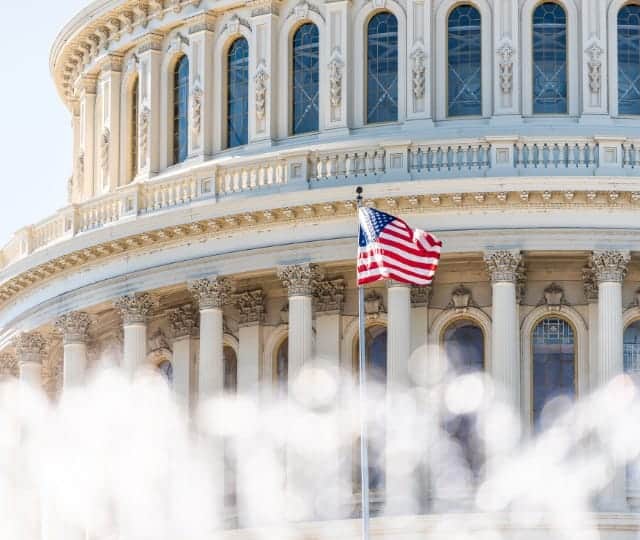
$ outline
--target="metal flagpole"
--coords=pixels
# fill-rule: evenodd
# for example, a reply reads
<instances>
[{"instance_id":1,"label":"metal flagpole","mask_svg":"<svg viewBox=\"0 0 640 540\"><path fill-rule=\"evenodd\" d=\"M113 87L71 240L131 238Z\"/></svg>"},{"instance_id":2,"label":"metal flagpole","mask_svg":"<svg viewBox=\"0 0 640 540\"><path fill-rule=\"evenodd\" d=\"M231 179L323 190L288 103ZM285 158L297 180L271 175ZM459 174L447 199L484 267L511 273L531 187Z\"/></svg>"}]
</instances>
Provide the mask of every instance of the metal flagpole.
<instances>
[{"instance_id":1,"label":"metal flagpole","mask_svg":"<svg viewBox=\"0 0 640 540\"><path fill-rule=\"evenodd\" d=\"M364 300L364 286L360 285L358 289L359 344L359 397L360 419L360 440L361 474L362 540L369 540L369 476L368 457L367 434L367 407L366 384L366 356ZM363 187L357 187L356 192L357 208L361 209L363 198Z\"/></svg>"}]
</instances>

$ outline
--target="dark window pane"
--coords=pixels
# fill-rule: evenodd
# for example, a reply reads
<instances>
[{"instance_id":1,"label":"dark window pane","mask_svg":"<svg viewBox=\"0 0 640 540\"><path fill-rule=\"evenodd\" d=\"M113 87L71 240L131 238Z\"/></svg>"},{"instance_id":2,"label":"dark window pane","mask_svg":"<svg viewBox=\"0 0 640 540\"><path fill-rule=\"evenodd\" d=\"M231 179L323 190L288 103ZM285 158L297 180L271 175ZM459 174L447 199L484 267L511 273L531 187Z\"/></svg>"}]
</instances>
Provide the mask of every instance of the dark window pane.
<instances>
[{"instance_id":1,"label":"dark window pane","mask_svg":"<svg viewBox=\"0 0 640 540\"><path fill-rule=\"evenodd\" d=\"M618 12L618 110L620 114L636 115L640 113L640 5L627 5Z\"/></svg>"},{"instance_id":2,"label":"dark window pane","mask_svg":"<svg viewBox=\"0 0 640 540\"><path fill-rule=\"evenodd\" d=\"M533 113L560 114L567 113L567 41L566 14L562 7L552 2L545 2L537 7L533 16Z\"/></svg>"},{"instance_id":3,"label":"dark window pane","mask_svg":"<svg viewBox=\"0 0 640 540\"><path fill-rule=\"evenodd\" d=\"M481 115L481 17L477 9L468 5L460 5L449 14L448 24L448 116Z\"/></svg>"},{"instance_id":4,"label":"dark window pane","mask_svg":"<svg viewBox=\"0 0 640 540\"><path fill-rule=\"evenodd\" d=\"M283 398L287 396L288 376L288 338L285 339L278 348L276 356L276 383L277 395L279 398Z\"/></svg>"},{"instance_id":5,"label":"dark window pane","mask_svg":"<svg viewBox=\"0 0 640 540\"><path fill-rule=\"evenodd\" d=\"M135 76L130 94L130 143L130 159L131 163L130 178L132 181L138 173L138 110L139 88L139 78Z\"/></svg>"},{"instance_id":6,"label":"dark window pane","mask_svg":"<svg viewBox=\"0 0 640 540\"><path fill-rule=\"evenodd\" d=\"M174 70L174 90L173 95L174 111L173 134L174 132L173 147L173 159L174 163L179 163L185 160L188 154L188 112L189 90L189 62L187 56L182 56L178 61Z\"/></svg>"},{"instance_id":7,"label":"dark window pane","mask_svg":"<svg viewBox=\"0 0 640 540\"><path fill-rule=\"evenodd\" d=\"M227 148L248 144L248 114L249 48L247 40L242 37L233 42L228 52L227 63Z\"/></svg>"},{"instance_id":8,"label":"dark window pane","mask_svg":"<svg viewBox=\"0 0 640 540\"><path fill-rule=\"evenodd\" d=\"M573 399L575 395L575 355L574 332L568 322L558 318L548 318L540 322L534 330L532 339L533 343L533 409L534 425L536 429L540 429L540 416L545 405L549 400L563 395Z\"/></svg>"},{"instance_id":9,"label":"dark window pane","mask_svg":"<svg viewBox=\"0 0 640 540\"><path fill-rule=\"evenodd\" d=\"M396 18L392 13L383 12L373 16L368 25L367 38L367 123L394 121L398 120L398 27Z\"/></svg>"},{"instance_id":10,"label":"dark window pane","mask_svg":"<svg viewBox=\"0 0 640 540\"><path fill-rule=\"evenodd\" d=\"M230 393L236 393L237 389L237 357L235 351L232 347L225 346L223 350L224 362L224 391Z\"/></svg>"},{"instance_id":11,"label":"dark window pane","mask_svg":"<svg viewBox=\"0 0 640 540\"><path fill-rule=\"evenodd\" d=\"M318 29L313 23L305 23L294 33L293 42L293 134L299 134L318 130L319 120L319 34Z\"/></svg>"}]
</instances>

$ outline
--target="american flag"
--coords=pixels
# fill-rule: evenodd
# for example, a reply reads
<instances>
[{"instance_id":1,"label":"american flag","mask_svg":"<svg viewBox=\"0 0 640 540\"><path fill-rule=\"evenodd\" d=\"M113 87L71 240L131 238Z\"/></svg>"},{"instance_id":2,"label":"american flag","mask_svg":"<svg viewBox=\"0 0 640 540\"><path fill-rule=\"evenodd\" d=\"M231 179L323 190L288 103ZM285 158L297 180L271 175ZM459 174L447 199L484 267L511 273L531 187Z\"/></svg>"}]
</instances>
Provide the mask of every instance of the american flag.
<instances>
[{"instance_id":1,"label":"american flag","mask_svg":"<svg viewBox=\"0 0 640 540\"><path fill-rule=\"evenodd\" d=\"M391 279L401 282L419 285L429 285L432 281L439 262L442 244L435 236L418 229L411 229L404 220L371 208L360 207L359 212L359 242L357 272L358 276L358 286L382 279Z\"/></svg>"}]
</instances>

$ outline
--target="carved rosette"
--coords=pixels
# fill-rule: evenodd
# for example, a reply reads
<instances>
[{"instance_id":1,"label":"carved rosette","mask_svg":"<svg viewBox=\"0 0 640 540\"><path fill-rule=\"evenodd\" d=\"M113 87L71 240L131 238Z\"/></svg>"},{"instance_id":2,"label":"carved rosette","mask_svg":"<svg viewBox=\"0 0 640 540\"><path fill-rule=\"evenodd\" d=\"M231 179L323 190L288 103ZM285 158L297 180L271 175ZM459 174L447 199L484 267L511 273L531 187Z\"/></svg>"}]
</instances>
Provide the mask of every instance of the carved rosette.
<instances>
[{"instance_id":1,"label":"carved rosette","mask_svg":"<svg viewBox=\"0 0 640 540\"><path fill-rule=\"evenodd\" d=\"M0 354L0 378L5 377L18 377L19 373L18 363L15 355L8 353Z\"/></svg>"},{"instance_id":2,"label":"carved rosette","mask_svg":"<svg viewBox=\"0 0 640 540\"><path fill-rule=\"evenodd\" d=\"M521 253L517 251L499 250L485 255L484 260L492 282L496 283L503 282L517 283L519 276L520 268L522 261Z\"/></svg>"},{"instance_id":3,"label":"carved rosette","mask_svg":"<svg viewBox=\"0 0 640 540\"><path fill-rule=\"evenodd\" d=\"M322 276L321 270L317 264L308 263L297 265L286 265L278 268L278 276L281 280L284 287L288 289L288 293L289 297L300 296L312 296L317 285Z\"/></svg>"},{"instance_id":4,"label":"carved rosette","mask_svg":"<svg viewBox=\"0 0 640 540\"><path fill-rule=\"evenodd\" d=\"M430 303L431 298L433 291L432 286L429 285L425 286L419 286L415 285L411 287L410 295L412 307L428 307Z\"/></svg>"},{"instance_id":5,"label":"carved rosette","mask_svg":"<svg viewBox=\"0 0 640 540\"><path fill-rule=\"evenodd\" d=\"M86 344L88 337L88 331L91 324L91 318L89 314L85 312L71 312L61 316L56 320L55 325L56 330L63 336L63 341L65 345L70 344Z\"/></svg>"},{"instance_id":6,"label":"carved rosette","mask_svg":"<svg viewBox=\"0 0 640 540\"><path fill-rule=\"evenodd\" d=\"M345 295L345 286L344 279L340 278L335 280L319 281L315 290L315 311L322 313L341 313L343 307Z\"/></svg>"},{"instance_id":7,"label":"carved rosette","mask_svg":"<svg viewBox=\"0 0 640 540\"><path fill-rule=\"evenodd\" d=\"M146 324L151 313L156 305L156 300L150 295L146 293L137 293L132 295L126 295L117 299L114 303L114 307L119 311L123 319L124 325L141 324Z\"/></svg>"},{"instance_id":8,"label":"carved rosette","mask_svg":"<svg viewBox=\"0 0 640 540\"><path fill-rule=\"evenodd\" d=\"M235 295L234 302L239 311L239 325L251 325L263 323L265 314L264 297L264 292L260 289L243 292Z\"/></svg>"},{"instance_id":9,"label":"carved rosette","mask_svg":"<svg viewBox=\"0 0 640 540\"><path fill-rule=\"evenodd\" d=\"M618 251L594 251L591 256L590 265L593 270L597 283L610 282L617 282L621 283L625 278L627 271L627 267L630 260L630 256L628 252Z\"/></svg>"},{"instance_id":10,"label":"carved rosette","mask_svg":"<svg viewBox=\"0 0 640 540\"><path fill-rule=\"evenodd\" d=\"M194 337L198 335L199 321L198 313L193 304L189 303L174 309L172 309L167 312L167 316L170 326L171 334L174 339L178 339L186 337Z\"/></svg>"},{"instance_id":11,"label":"carved rosette","mask_svg":"<svg viewBox=\"0 0 640 540\"><path fill-rule=\"evenodd\" d=\"M229 302L231 294L233 291L233 286L230 280L226 278L218 278L206 279L207 278L194 281L189 285L189 289L196 298L200 306L200 310L209 309L220 309Z\"/></svg>"},{"instance_id":12,"label":"carved rosette","mask_svg":"<svg viewBox=\"0 0 640 540\"><path fill-rule=\"evenodd\" d=\"M39 332L35 331L33 332L25 332L18 335L15 341L16 356L18 362L33 362L42 364L43 358L46 352L48 344L47 339Z\"/></svg>"}]
</instances>

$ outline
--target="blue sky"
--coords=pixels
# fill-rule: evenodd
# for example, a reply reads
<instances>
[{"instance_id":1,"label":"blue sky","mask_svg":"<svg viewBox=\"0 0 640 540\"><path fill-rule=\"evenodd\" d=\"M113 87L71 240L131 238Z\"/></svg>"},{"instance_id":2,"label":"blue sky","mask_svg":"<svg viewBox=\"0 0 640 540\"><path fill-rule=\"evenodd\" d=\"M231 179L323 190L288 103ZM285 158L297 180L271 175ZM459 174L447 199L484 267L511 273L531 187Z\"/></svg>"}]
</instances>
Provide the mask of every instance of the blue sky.
<instances>
[{"instance_id":1,"label":"blue sky","mask_svg":"<svg viewBox=\"0 0 640 540\"><path fill-rule=\"evenodd\" d=\"M89 4L89 0L23 0L19 2L7 2L3 7L3 20L17 22L4 25L0 38L0 55L3 59L1 74L0 99L2 105L2 123L0 129L0 158L2 165L0 208L0 245L4 245L17 229L45 218L66 204L66 184L72 168L72 157L71 117L59 98L49 73L48 63L50 47L59 30L81 9Z\"/></svg>"}]
</instances>

